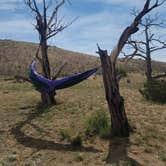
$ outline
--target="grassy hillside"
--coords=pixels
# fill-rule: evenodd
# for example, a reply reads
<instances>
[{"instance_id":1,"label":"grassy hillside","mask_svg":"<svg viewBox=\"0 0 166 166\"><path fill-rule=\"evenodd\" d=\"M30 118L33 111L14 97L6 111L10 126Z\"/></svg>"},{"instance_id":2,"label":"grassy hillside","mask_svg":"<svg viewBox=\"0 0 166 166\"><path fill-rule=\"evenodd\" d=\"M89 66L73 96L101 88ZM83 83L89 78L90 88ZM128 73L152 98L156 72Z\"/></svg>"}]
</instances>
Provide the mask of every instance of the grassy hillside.
<instances>
[{"instance_id":1,"label":"grassy hillside","mask_svg":"<svg viewBox=\"0 0 166 166\"><path fill-rule=\"evenodd\" d=\"M85 134L87 119L96 111L104 112L109 116L107 104L105 98L102 80L102 76L98 76L94 79L91 78L73 87L63 90L57 91L57 97L58 105L44 109L42 114L39 106L40 98L40 94L34 90L30 83L18 83L11 80L9 81L0 80L0 165L5 166L34 166L38 165L43 166L123 166L165 166L166 158L166 105L160 105L147 102L144 100L138 91L138 89L142 83L143 77L141 74L129 74L128 78L123 79L120 86L121 92L125 99L125 107L130 124L136 128L129 139L118 140L120 139L103 140L97 136L91 137L87 137ZM74 147L68 139L68 134L73 139L79 134L83 140L82 147ZM109 149L109 142L111 143L110 149L112 160L108 165L105 160ZM134 80L129 83L126 79Z\"/></svg>"},{"instance_id":2,"label":"grassy hillside","mask_svg":"<svg viewBox=\"0 0 166 166\"><path fill-rule=\"evenodd\" d=\"M37 44L24 42L20 42L8 40L0 40L0 75L27 75L27 70L30 63L34 57L37 49ZM55 47L49 47L49 55L51 66L53 73L57 69L65 62L67 62L67 64L62 73L64 75L77 72L83 71L90 68L95 66L99 66L100 64L99 58L92 56L80 53L70 51ZM119 61L118 65L128 71L136 71L143 72L145 65L144 61L140 60L131 60L131 61L127 63L128 64ZM157 62L153 62L153 66L154 70L159 71L166 71L166 67L165 63Z\"/></svg>"},{"instance_id":3,"label":"grassy hillside","mask_svg":"<svg viewBox=\"0 0 166 166\"><path fill-rule=\"evenodd\" d=\"M21 42L12 41L6 40L1 40L0 43L0 70L0 74L11 75L16 74L25 75L27 72L28 67L35 55L38 45L33 43ZM65 50L55 47L49 47L49 54L50 62L52 69L52 71L54 71L60 67L64 62L68 62L63 72L64 74L69 73L81 71L85 70L85 68L89 68L94 67L97 63L97 58L92 56L90 56L83 54Z\"/></svg>"},{"instance_id":4,"label":"grassy hillside","mask_svg":"<svg viewBox=\"0 0 166 166\"><path fill-rule=\"evenodd\" d=\"M122 79L120 86L121 93L125 100L125 107L129 121L134 131L128 139L119 139L115 138L110 140L101 139L98 135L89 137L86 133L87 125L87 120L97 111L106 114L109 120L108 107L105 98L102 76L98 75L91 77L85 81L73 87L58 91L56 97L58 104L49 108L40 108L40 95L29 82L24 82L20 83L13 80L3 79L3 76L0 77L0 166L34 166L38 165L43 166L85 166L153 166L165 166L166 158L166 104L162 105L145 101L138 90L142 85L145 78L140 72L142 72L145 64L140 60L133 60L128 64L124 64L119 61L118 65L126 70L133 71L138 71L129 73L127 78ZM11 41L5 40L0 42L0 75L26 75L28 66L33 58L38 45L30 43ZM68 62L63 74L67 74L85 70L92 67L99 65L99 59L96 57L64 50L56 47L50 47L49 52L51 65L53 69L58 68L64 61ZM155 70L165 70L166 66L165 63L155 62L153 63ZM72 140L79 141L78 136L82 141L82 146L74 146ZM109 150L111 157L110 163L106 163L106 158Z\"/></svg>"}]
</instances>

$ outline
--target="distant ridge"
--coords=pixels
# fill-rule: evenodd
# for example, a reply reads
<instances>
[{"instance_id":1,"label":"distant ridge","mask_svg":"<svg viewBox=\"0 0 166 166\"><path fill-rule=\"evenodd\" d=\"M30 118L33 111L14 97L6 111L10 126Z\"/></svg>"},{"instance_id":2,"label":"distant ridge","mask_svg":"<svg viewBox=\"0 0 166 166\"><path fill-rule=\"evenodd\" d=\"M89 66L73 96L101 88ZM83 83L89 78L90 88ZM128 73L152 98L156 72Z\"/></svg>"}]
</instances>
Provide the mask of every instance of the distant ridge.
<instances>
[{"instance_id":1,"label":"distant ridge","mask_svg":"<svg viewBox=\"0 0 166 166\"><path fill-rule=\"evenodd\" d=\"M26 76L27 75L28 67L35 55L38 45L34 43L26 42L21 42L9 40L0 40L0 75L22 75ZM52 71L54 71L60 67L64 62L68 62L64 69L62 74L67 75L72 73L81 72L90 68L95 67L100 65L100 62L98 57L93 56L85 54L67 50L53 46L49 47L49 55ZM136 59L131 61L127 64L119 61L118 66L128 71L143 72L144 68L145 68L145 64L143 60ZM166 71L166 63L153 61L153 67L155 71Z\"/></svg>"}]
</instances>

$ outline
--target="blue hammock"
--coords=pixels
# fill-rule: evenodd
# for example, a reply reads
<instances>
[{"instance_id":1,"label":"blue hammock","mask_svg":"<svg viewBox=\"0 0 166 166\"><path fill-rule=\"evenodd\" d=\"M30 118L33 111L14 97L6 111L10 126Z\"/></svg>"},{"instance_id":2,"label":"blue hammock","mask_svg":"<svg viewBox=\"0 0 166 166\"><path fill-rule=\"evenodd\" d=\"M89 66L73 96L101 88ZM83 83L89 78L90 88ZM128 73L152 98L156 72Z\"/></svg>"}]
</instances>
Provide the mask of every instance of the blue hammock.
<instances>
[{"instance_id":1,"label":"blue hammock","mask_svg":"<svg viewBox=\"0 0 166 166\"><path fill-rule=\"evenodd\" d=\"M35 86L37 90L43 93L47 93L55 91L61 89L67 88L76 84L77 84L82 81L86 79L97 71L97 68L94 68L85 72L72 75L58 80L51 80L46 78L39 74L38 73L36 70L35 65L36 62L34 61L33 60L31 66L30 64L29 73L29 77L33 85Z\"/></svg>"}]
</instances>

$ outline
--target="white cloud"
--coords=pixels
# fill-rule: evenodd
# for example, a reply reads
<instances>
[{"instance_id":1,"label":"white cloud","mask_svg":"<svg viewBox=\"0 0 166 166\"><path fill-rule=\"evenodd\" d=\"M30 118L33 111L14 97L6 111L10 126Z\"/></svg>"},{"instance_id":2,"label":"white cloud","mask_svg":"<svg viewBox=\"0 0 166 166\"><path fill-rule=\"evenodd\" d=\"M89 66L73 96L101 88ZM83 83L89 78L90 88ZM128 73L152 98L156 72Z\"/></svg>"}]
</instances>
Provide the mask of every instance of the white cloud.
<instances>
[{"instance_id":1,"label":"white cloud","mask_svg":"<svg viewBox=\"0 0 166 166\"><path fill-rule=\"evenodd\" d=\"M32 32L32 28L33 28L32 24L30 20L11 20L9 21L1 22L0 27L0 32L3 33L7 33L11 32L15 34L22 33Z\"/></svg>"},{"instance_id":2,"label":"white cloud","mask_svg":"<svg viewBox=\"0 0 166 166\"><path fill-rule=\"evenodd\" d=\"M23 9L25 6L24 0L0 0L0 10L12 10ZM41 3L43 1L41 0L36 0L37 3Z\"/></svg>"},{"instance_id":3,"label":"white cloud","mask_svg":"<svg viewBox=\"0 0 166 166\"><path fill-rule=\"evenodd\" d=\"M98 13L94 11L94 14L88 15L83 15L67 29L50 40L49 39L49 44L58 46L67 49L90 54L95 54L96 49L97 51L96 43L99 43L103 49L107 49L111 51L111 50L115 45L122 32L127 25L131 22L132 18L129 12L127 13L125 10L117 13L116 7L121 4L121 8L123 9L123 4L128 5L127 9L130 9L131 6L137 5L139 8L145 0L141 0L136 2L132 0L85 0L88 1L95 1L97 2L102 1L102 3L113 4L117 4L117 6L110 11L105 10ZM25 16L21 18L19 15L13 16L14 18L10 20L5 20L0 22L0 36L6 36L15 39L33 41L38 41L38 36L32 25L32 23L35 21L30 18ZM72 12L65 8L65 13L67 13L66 20L71 20L71 18L74 18L76 13L73 14ZM21 0L0 0L0 6L2 2L3 3L8 2L13 3ZM160 56L164 61L164 52L161 52ZM166 34L166 30L161 30L162 34ZM41 3L41 0L37 1ZM158 56L154 56L155 59ZM30 36L29 38L26 36Z\"/></svg>"},{"instance_id":4,"label":"white cloud","mask_svg":"<svg viewBox=\"0 0 166 166\"><path fill-rule=\"evenodd\" d=\"M34 28L32 24L32 20L28 19L12 19L14 20L1 21L0 24L0 38L3 39L9 39L23 41L27 41L36 42L38 38L38 34L36 33L35 32Z\"/></svg>"},{"instance_id":5,"label":"white cloud","mask_svg":"<svg viewBox=\"0 0 166 166\"><path fill-rule=\"evenodd\" d=\"M136 0L138 1L134 0L88 0L86 1L93 2L100 3L98 2L106 4L118 5L129 6L132 7L130 6L134 7L136 6L137 7L141 7L145 1L146 0Z\"/></svg>"},{"instance_id":6,"label":"white cloud","mask_svg":"<svg viewBox=\"0 0 166 166\"><path fill-rule=\"evenodd\" d=\"M19 9L23 7L23 4L21 0L1 0L0 3L0 10L14 10Z\"/></svg>"},{"instance_id":7,"label":"white cloud","mask_svg":"<svg viewBox=\"0 0 166 166\"><path fill-rule=\"evenodd\" d=\"M100 43L103 48L112 49L115 45L122 30L124 29L126 21L126 15L124 14L116 15L115 13L111 13L107 12L104 11L104 12L82 17L62 33L58 34L54 39L51 39L51 44L55 44L58 46L63 47L67 49L73 49L76 51L83 52L91 54L95 54L96 48L96 43ZM117 21L117 20L121 20L122 21Z\"/></svg>"}]
</instances>

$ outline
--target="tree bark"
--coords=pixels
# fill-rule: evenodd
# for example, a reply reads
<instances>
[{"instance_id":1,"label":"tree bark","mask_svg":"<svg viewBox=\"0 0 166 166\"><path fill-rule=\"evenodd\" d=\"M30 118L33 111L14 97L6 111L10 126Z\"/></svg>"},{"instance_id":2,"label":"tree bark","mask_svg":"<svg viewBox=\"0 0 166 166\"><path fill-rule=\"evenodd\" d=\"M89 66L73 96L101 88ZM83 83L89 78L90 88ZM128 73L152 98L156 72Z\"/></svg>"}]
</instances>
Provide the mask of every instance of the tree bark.
<instances>
[{"instance_id":1,"label":"tree bark","mask_svg":"<svg viewBox=\"0 0 166 166\"><path fill-rule=\"evenodd\" d=\"M152 72L151 59L150 55L147 53L146 62L146 74L147 80L151 80L152 78Z\"/></svg>"},{"instance_id":2,"label":"tree bark","mask_svg":"<svg viewBox=\"0 0 166 166\"><path fill-rule=\"evenodd\" d=\"M66 1L64 0L55 1L55 5L53 10L52 13L48 12L48 8L50 7L50 8L54 7L48 2L46 5L46 0L42 0L42 5L37 3L37 0L23 0L25 1L25 3L35 15L36 20L36 24L35 27L39 34L40 46L39 48L40 48L42 56L42 58L39 58L38 56L38 52L39 50L37 52L36 57L41 63L42 68L43 76L49 79L51 79L51 74L49 61L48 56L48 49L47 40L52 37L56 35L63 30L73 23L74 20L68 24L63 24L62 20L64 19L60 18L59 17L58 13L60 8L63 6ZM54 97L56 93L53 91L48 93L41 93L41 95L42 103L45 105L56 104L56 101ZM49 13L49 15L46 14Z\"/></svg>"},{"instance_id":3,"label":"tree bark","mask_svg":"<svg viewBox=\"0 0 166 166\"><path fill-rule=\"evenodd\" d=\"M145 29L145 33L146 43L146 74L147 80L151 80L152 78L152 72L151 57L150 43L149 38L148 28L146 25Z\"/></svg>"},{"instance_id":4,"label":"tree bark","mask_svg":"<svg viewBox=\"0 0 166 166\"><path fill-rule=\"evenodd\" d=\"M98 53L99 53L102 66L102 71L105 90L106 98L109 107L109 111L111 115L111 131L114 137L115 136L121 136L119 137L129 136L130 128L125 111L123 98L120 94L119 89L119 83L117 79L115 67L116 65L117 59L124 46L128 40L131 35L135 33L139 30L138 26L141 20L144 16L155 8L161 6L166 0L162 0L164 1L160 2L157 0L155 2L152 6L151 4L151 0L146 0L145 4L143 8L135 17L135 18L131 24L125 28L120 37L117 44L110 54L110 56L108 56L107 50L101 50L99 46L98 47Z\"/></svg>"},{"instance_id":5,"label":"tree bark","mask_svg":"<svg viewBox=\"0 0 166 166\"><path fill-rule=\"evenodd\" d=\"M45 39L42 39L41 44L42 61L42 70L44 77L49 78L47 79L51 79L50 66L48 58L47 49L48 49L47 44L47 40L43 37ZM55 92L51 92L49 93L41 93L42 104L43 103L45 105L51 105L56 104L56 101L54 97L55 96Z\"/></svg>"},{"instance_id":6,"label":"tree bark","mask_svg":"<svg viewBox=\"0 0 166 166\"><path fill-rule=\"evenodd\" d=\"M105 90L106 98L108 105L111 118L111 132L112 136L126 137L129 136L130 129L129 125L125 111L124 104L124 100L122 96L120 95L118 82L116 78L116 76L115 67L111 61L110 57L108 56L107 51L103 50L102 50L99 48L98 54L99 52L102 68L103 78Z\"/></svg>"}]
</instances>

